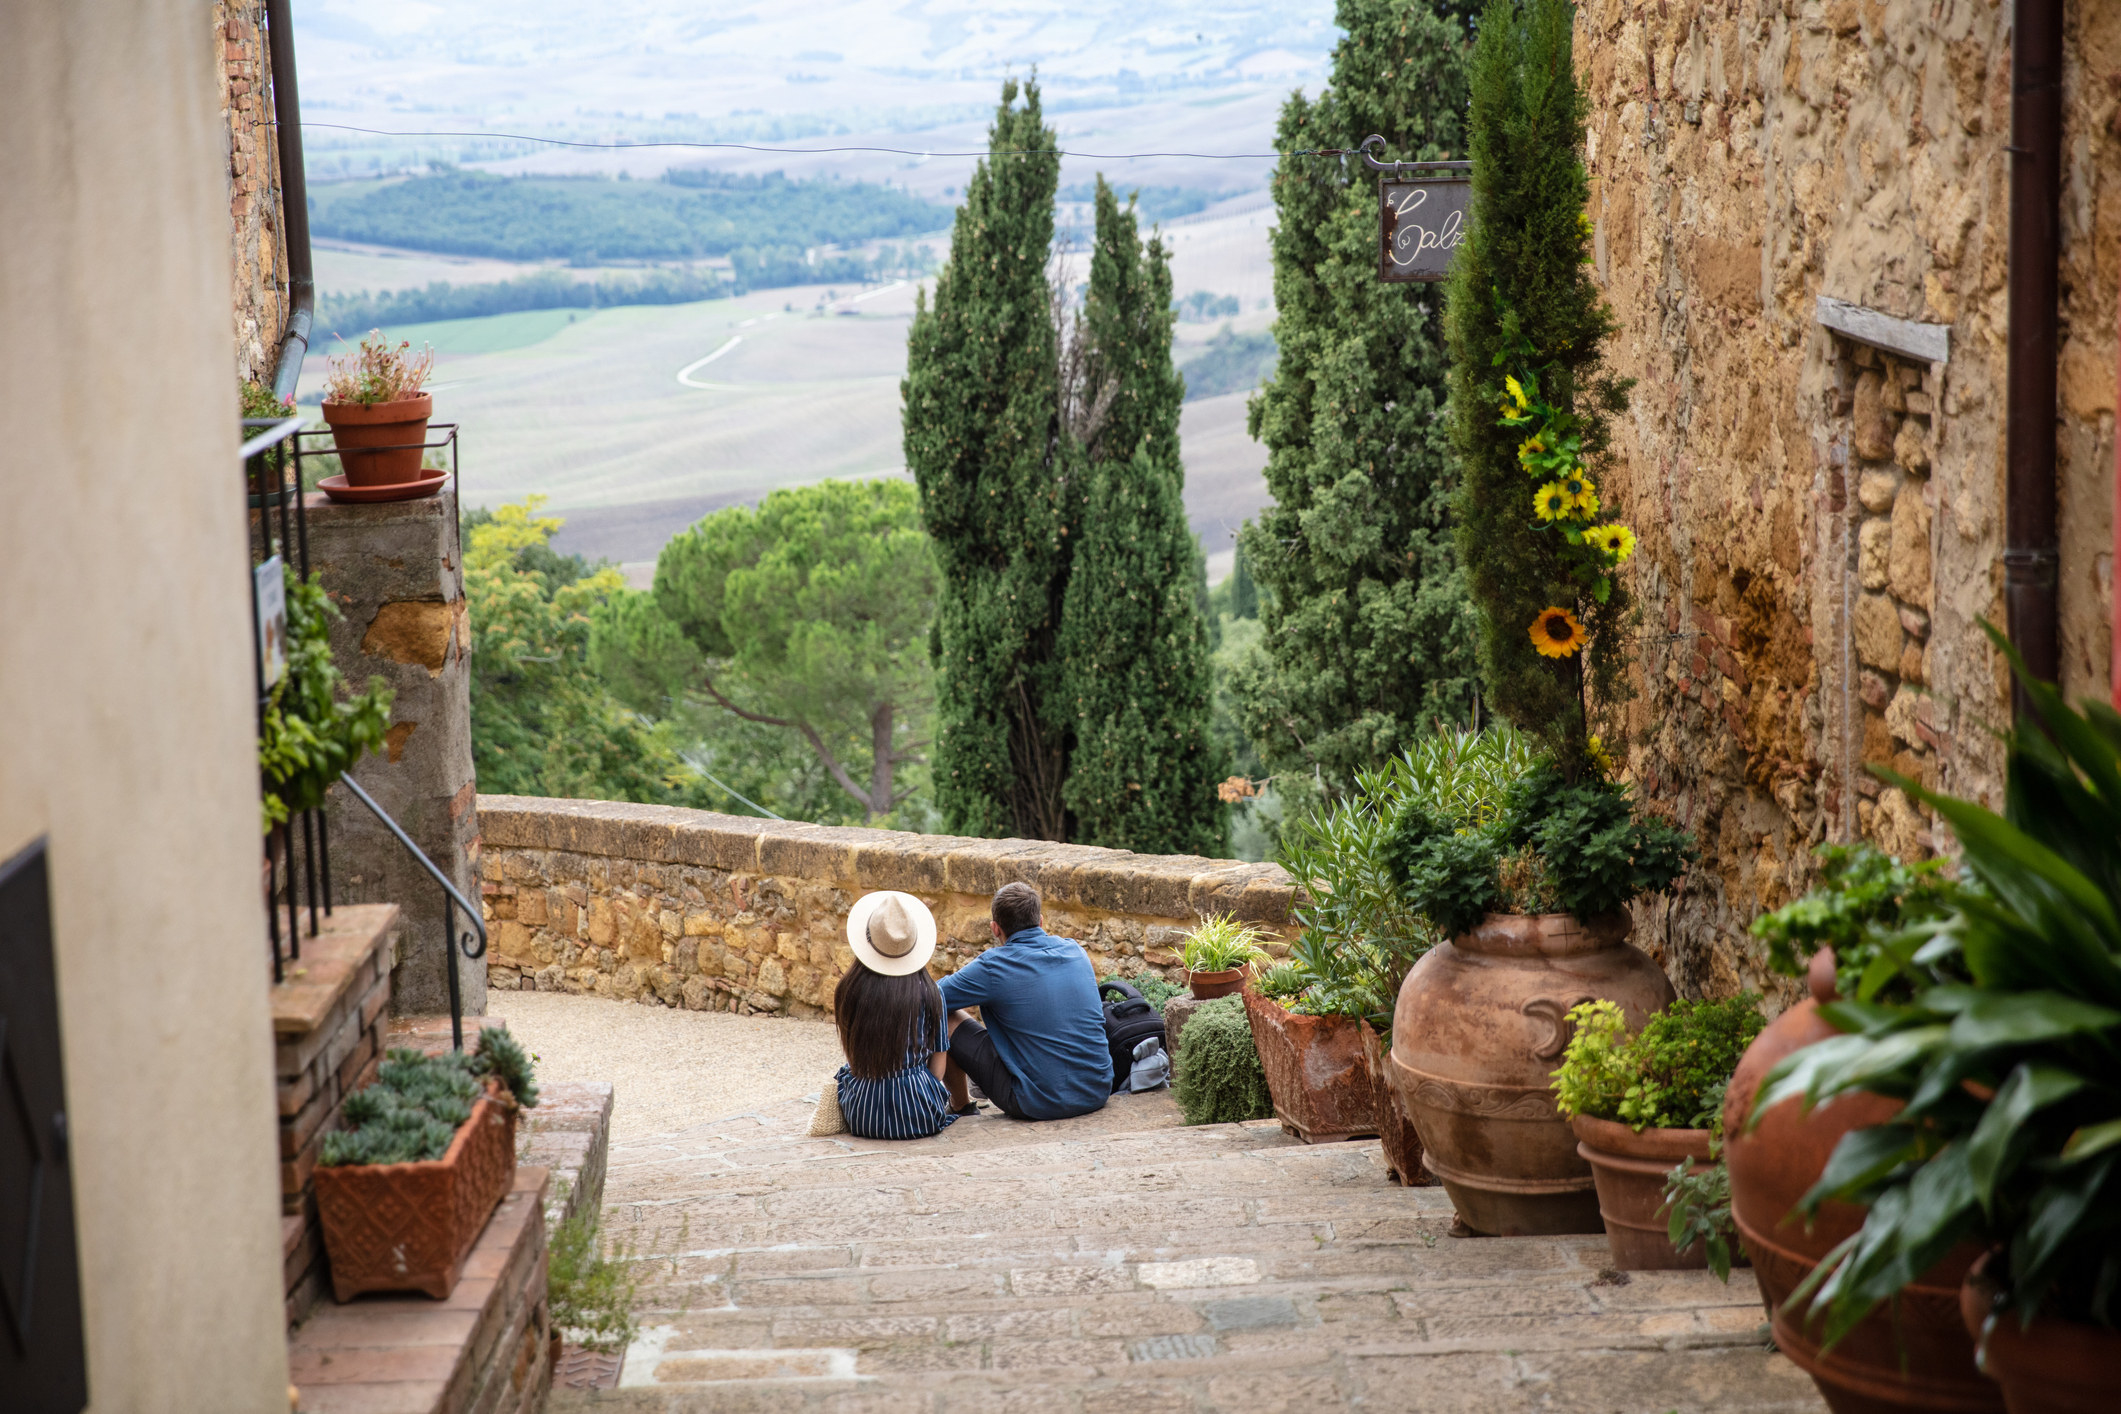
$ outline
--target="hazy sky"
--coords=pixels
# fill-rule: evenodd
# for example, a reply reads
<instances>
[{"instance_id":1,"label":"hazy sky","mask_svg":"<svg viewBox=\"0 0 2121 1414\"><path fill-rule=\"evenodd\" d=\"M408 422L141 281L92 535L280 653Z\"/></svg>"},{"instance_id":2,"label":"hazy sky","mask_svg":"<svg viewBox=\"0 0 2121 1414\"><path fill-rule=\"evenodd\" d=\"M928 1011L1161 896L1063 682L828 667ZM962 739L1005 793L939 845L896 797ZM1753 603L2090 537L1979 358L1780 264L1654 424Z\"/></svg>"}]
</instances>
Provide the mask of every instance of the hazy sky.
<instances>
[{"instance_id":1,"label":"hazy sky","mask_svg":"<svg viewBox=\"0 0 2121 1414\"><path fill-rule=\"evenodd\" d=\"M1038 72L1049 117L1067 143L1103 151L1267 152L1276 108L1292 87L1318 88L1335 35L1329 3L1083 0L1075 5L918 0L887 8L864 0L821 0L775 5L658 0L434 0L294 0L304 115L311 120L385 129L511 130L568 138L718 140L815 147L831 137L927 150L977 146L1005 75ZM680 161L740 169L878 175L939 194L970 171L970 160L688 152L587 153L472 140L389 140L312 127L306 139L319 175L433 157L562 171L625 168L646 176ZM1271 163L1163 159L1094 165L1125 181L1229 189L1255 185ZM1066 180L1087 180L1089 166L1072 163Z\"/></svg>"}]
</instances>

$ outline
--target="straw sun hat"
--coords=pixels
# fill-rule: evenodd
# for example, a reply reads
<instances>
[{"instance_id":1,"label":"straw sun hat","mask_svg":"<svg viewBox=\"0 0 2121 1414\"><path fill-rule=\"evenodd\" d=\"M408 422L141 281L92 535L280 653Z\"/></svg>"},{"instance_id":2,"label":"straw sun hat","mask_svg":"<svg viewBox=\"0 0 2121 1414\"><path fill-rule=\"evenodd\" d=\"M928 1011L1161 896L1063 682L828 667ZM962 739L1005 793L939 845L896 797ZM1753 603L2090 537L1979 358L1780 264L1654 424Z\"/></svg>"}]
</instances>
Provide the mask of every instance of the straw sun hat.
<instances>
[{"instance_id":1,"label":"straw sun hat","mask_svg":"<svg viewBox=\"0 0 2121 1414\"><path fill-rule=\"evenodd\" d=\"M925 968L933 954L937 938L936 920L928 907L913 895L896 891L879 891L862 896L851 908L847 923L848 942L856 957L873 972L893 976L912 974Z\"/></svg>"}]
</instances>

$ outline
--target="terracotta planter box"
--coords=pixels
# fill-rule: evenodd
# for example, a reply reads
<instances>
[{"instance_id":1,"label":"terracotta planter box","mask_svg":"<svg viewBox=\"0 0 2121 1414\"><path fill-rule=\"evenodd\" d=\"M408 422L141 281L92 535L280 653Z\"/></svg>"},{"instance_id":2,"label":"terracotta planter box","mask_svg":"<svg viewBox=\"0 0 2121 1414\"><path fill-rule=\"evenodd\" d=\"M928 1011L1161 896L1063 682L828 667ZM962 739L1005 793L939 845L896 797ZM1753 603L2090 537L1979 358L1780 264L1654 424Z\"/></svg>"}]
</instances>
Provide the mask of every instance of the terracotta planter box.
<instances>
[{"instance_id":1,"label":"terracotta planter box","mask_svg":"<svg viewBox=\"0 0 2121 1414\"><path fill-rule=\"evenodd\" d=\"M1365 1062L1368 1071L1382 1149L1390 1178L1404 1186L1431 1186L1435 1180L1424 1168L1419 1135L1404 1114L1390 1085L1387 1047L1375 1030L1366 1020L1359 1023Z\"/></svg>"},{"instance_id":2,"label":"terracotta planter box","mask_svg":"<svg viewBox=\"0 0 2121 1414\"><path fill-rule=\"evenodd\" d=\"M315 1171L315 1190L335 1296L340 1303L366 1292L420 1292L440 1300L448 1297L459 1279L465 1259L514 1179L517 1106L505 1091L492 1089L479 1099L442 1159L398 1164L319 1166Z\"/></svg>"},{"instance_id":3,"label":"terracotta planter box","mask_svg":"<svg viewBox=\"0 0 2121 1414\"><path fill-rule=\"evenodd\" d=\"M432 396L423 393L416 397L371 405L329 402L322 404L322 413L333 434L334 449L340 457L347 485L355 488L392 485L421 481L427 426L432 413Z\"/></svg>"},{"instance_id":4,"label":"terracotta planter box","mask_svg":"<svg viewBox=\"0 0 2121 1414\"><path fill-rule=\"evenodd\" d=\"M2121 1377L2121 1331L2040 1315L2029 1328L2022 1326L2016 1312L2005 1312L1989 1325L1998 1289L1985 1270L2000 1254L1993 1253L1980 1258L1961 1287L1960 1308L1966 1331L1984 1348L1984 1372L2000 1385L2008 1414L2095 1414L2116 1408L2116 1380Z\"/></svg>"},{"instance_id":5,"label":"terracotta planter box","mask_svg":"<svg viewBox=\"0 0 2121 1414\"><path fill-rule=\"evenodd\" d=\"M1243 991L1244 1004L1277 1114L1284 1126L1310 1144L1377 1135L1379 1124L1357 1017L1296 1015L1248 986Z\"/></svg>"},{"instance_id":6,"label":"terracotta planter box","mask_svg":"<svg viewBox=\"0 0 2121 1414\"><path fill-rule=\"evenodd\" d=\"M1682 1160L1691 1160L1691 1172L1701 1173L1710 1167L1710 1132L1705 1129L1648 1128L1638 1132L1624 1123L1576 1114L1570 1121L1580 1156L1590 1164L1614 1266L1620 1270L1707 1269L1706 1251L1698 1241L1682 1252L1671 1246L1663 1194L1667 1173Z\"/></svg>"}]
</instances>

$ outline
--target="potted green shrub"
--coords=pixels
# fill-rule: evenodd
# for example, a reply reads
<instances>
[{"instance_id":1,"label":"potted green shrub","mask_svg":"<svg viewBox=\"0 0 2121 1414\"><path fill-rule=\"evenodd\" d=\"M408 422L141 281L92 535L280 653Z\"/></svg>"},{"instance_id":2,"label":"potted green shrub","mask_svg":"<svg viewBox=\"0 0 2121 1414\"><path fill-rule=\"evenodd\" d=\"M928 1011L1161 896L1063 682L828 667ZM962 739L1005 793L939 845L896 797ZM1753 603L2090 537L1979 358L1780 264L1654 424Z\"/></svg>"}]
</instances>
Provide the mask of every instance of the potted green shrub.
<instances>
[{"instance_id":1,"label":"potted green shrub","mask_svg":"<svg viewBox=\"0 0 2121 1414\"><path fill-rule=\"evenodd\" d=\"M1715 1161L1726 1088L1742 1052L1764 1024L1757 995L1745 994L1721 1002L1677 1000L1631 1035L1621 1007L1606 999L1583 1003L1568 1013L1574 1031L1552 1080L1558 1110L1570 1119L1580 1156L1590 1164L1614 1266L1623 1270L1702 1268L1710 1261L1705 1244L1675 1245L1664 1213L1667 1174L1678 1164L1705 1173Z\"/></svg>"},{"instance_id":2,"label":"potted green shrub","mask_svg":"<svg viewBox=\"0 0 2121 1414\"><path fill-rule=\"evenodd\" d=\"M538 1104L530 1060L506 1029L482 1030L475 1052L429 1056L415 1050L393 1050L379 1068L376 1083L347 1097L338 1116L345 1127L324 1137L314 1186L336 1300L372 1291L418 1291L442 1300L454 1289L466 1258L493 1211L514 1182L516 1109Z\"/></svg>"},{"instance_id":3,"label":"potted green shrub","mask_svg":"<svg viewBox=\"0 0 2121 1414\"><path fill-rule=\"evenodd\" d=\"M320 483L328 494L361 488L404 487L407 496L432 494L428 481L439 481L423 472L423 445L432 411L432 397L422 390L433 365L432 348L413 354L408 341L391 346L378 329L363 337L354 355L331 358L322 409L343 468L343 486Z\"/></svg>"},{"instance_id":4,"label":"potted green shrub","mask_svg":"<svg viewBox=\"0 0 2121 1414\"><path fill-rule=\"evenodd\" d=\"M1961 1287L1962 1316L1980 1340L1980 1360L2013 1414L2111 1407L2121 1359L2121 715L2100 703L2072 711L2053 686L2032 680L2015 653L1991 630L2032 702L2039 725L2021 724L2011 737L2004 815L1879 772L1942 815L1960 842L1966 883L1951 889L1944 916L1921 920L1881 944L1912 993L1897 1001L1868 985L1819 1011L1840 1034L1785 1057L1767 1077L1755 1114L1798 1096L1807 1104L1862 1090L1903 1102L1888 1119L1845 1135L1799 1211L1840 1200L1868 1209L1862 1227L1834 1246L1792 1298L1807 1300L1828 1349L1963 1242L1990 1249Z\"/></svg>"},{"instance_id":5,"label":"potted green shrub","mask_svg":"<svg viewBox=\"0 0 2121 1414\"><path fill-rule=\"evenodd\" d=\"M1260 945L1263 934L1225 914L1204 918L1183 940L1181 954L1193 997L1204 1000L1230 995L1241 988L1247 971L1253 963L1266 960L1268 955Z\"/></svg>"},{"instance_id":6,"label":"potted green shrub","mask_svg":"<svg viewBox=\"0 0 2121 1414\"><path fill-rule=\"evenodd\" d=\"M1500 813L1489 821L1411 805L1402 812L1385 849L1408 903L1448 939L1426 953L1398 992L1390 1066L1392 1087L1422 1140L1425 1165L1443 1182L1466 1228L1509 1235L1601 1231L1594 1177L1551 1090L1551 1075L1570 1039L1569 1011L1586 1001L1613 1001L1634 1030L1675 999L1671 984L1654 962L1629 945L1629 901L1670 887L1693 854L1690 836L1637 808L1628 790L1592 768L1571 782L1552 759L1544 759L1515 782Z\"/></svg>"},{"instance_id":7,"label":"potted green shrub","mask_svg":"<svg viewBox=\"0 0 2121 1414\"><path fill-rule=\"evenodd\" d=\"M1894 1310L1867 1316L1826 1350L1803 1301L1791 1298L1828 1254L1863 1225L1865 1210L1854 1204L1826 1201L1804 1216L1796 1211L1844 1135L1891 1118L1901 1102L1871 1091L1849 1091L1812 1108L1795 1097L1753 1110L1761 1082L1785 1057L1840 1034L1819 1012L1839 996L1905 1003L1916 991L1910 969L1965 979L1949 958L1904 965L1888 945L1909 926L1944 916L1948 889L1937 862L1907 865L1866 844L1822 846L1820 884L1803 897L1754 921L1751 932L1765 943L1768 966L1787 977L1806 977L1811 995L1776 1018L1750 1046L1733 1076L1725 1109L1724 1169L1731 1219L1750 1257L1778 1348L1816 1381L1831 1402L1861 1400L1876 1409L2000 1410L2000 1393L1975 1367L1973 1342L1958 1318L1957 1293L1980 1248L1968 1241L1910 1280ZM1694 1200L1682 1194L1673 1221L1684 1222L1679 1208Z\"/></svg>"},{"instance_id":8,"label":"potted green shrub","mask_svg":"<svg viewBox=\"0 0 2121 1414\"><path fill-rule=\"evenodd\" d=\"M1180 1036L1173 1092L1188 1125L1239 1122L1273 1117L1272 1101L1244 1008L1237 997L1227 996L1206 1002L1196 1010Z\"/></svg>"},{"instance_id":9,"label":"potted green shrub","mask_svg":"<svg viewBox=\"0 0 2121 1414\"><path fill-rule=\"evenodd\" d=\"M379 748L388 729L394 694L381 676L371 676L366 693L342 697L343 677L331 653L330 623L341 614L314 573L306 582L289 566L283 567L286 613L285 672L270 690L257 744L262 781L262 830L269 833L298 813L322 806L326 791L367 752Z\"/></svg>"}]
</instances>

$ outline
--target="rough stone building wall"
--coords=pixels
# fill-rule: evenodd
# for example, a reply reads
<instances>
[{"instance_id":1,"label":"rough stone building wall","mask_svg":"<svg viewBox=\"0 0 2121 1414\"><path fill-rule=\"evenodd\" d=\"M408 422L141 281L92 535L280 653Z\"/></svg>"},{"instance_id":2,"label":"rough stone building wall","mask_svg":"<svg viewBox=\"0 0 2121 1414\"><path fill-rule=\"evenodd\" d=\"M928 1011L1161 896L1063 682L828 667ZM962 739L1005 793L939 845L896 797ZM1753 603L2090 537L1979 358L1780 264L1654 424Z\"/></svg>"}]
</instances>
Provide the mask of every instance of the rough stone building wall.
<instances>
[{"instance_id":1,"label":"rough stone building wall","mask_svg":"<svg viewBox=\"0 0 2121 1414\"><path fill-rule=\"evenodd\" d=\"M843 933L848 910L859 895L879 888L912 892L936 912L940 937L932 974L951 973L990 946L989 901L1001 884L1022 879L1040 890L1048 930L1081 941L1100 976L1136 976L1146 971L1182 982L1178 942L1201 916L1226 912L1258 926L1281 943L1291 938L1292 882L1278 866L1015 840L985 840L783 822L668 807L484 795L478 797L482 883L492 939L489 977L493 987L565 991L676 1007L823 1016L852 957Z\"/></svg>"},{"instance_id":2,"label":"rough stone building wall","mask_svg":"<svg viewBox=\"0 0 2121 1414\"><path fill-rule=\"evenodd\" d=\"M1598 275L1620 323L1609 357L1638 382L1601 489L1641 537L1633 576L1645 613L1629 726L1634 779L1702 838L1706 860L1674 902L1648 909L1638 937L1657 946L1682 992L1720 994L1770 984L1743 929L1808 885L1813 844L1861 836L1905 856L1949 846L1925 811L1860 769L1877 762L1954 793L1999 802L2002 757L1988 729L2009 720L2005 672L1976 623L2002 620L2011 9L1988 0L1591 0L1578 11L1577 60L1592 105L1588 142ZM2121 270L2121 4L2068 6L2061 216L2063 313L2059 463L2064 684L2072 696L2103 695L2108 670L2116 302ZM1820 324L1820 295L1948 332L1943 362L1895 358Z\"/></svg>"},{"instance_id":3,"label":"rough stone building wall","mask_svg":"<svg viewBox=\"0 0 2121 1414\"><path fill-rule=\"evenodd\" d=\"M265 6L262 0L217 0L207 9L215 33L226 144L236 373L240 380L270 380L286 309L286 265L265 25Z\"/></svg>"}]
</instances>

